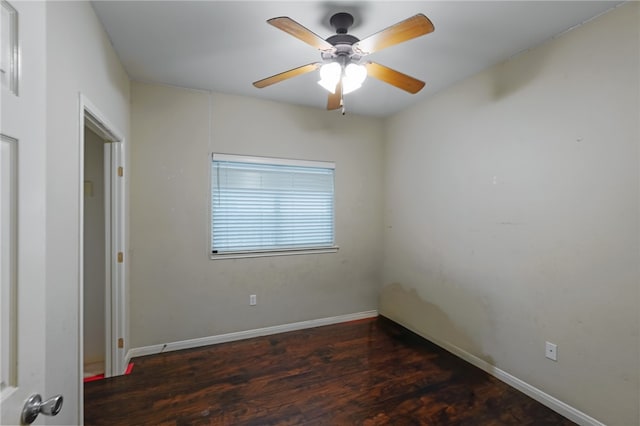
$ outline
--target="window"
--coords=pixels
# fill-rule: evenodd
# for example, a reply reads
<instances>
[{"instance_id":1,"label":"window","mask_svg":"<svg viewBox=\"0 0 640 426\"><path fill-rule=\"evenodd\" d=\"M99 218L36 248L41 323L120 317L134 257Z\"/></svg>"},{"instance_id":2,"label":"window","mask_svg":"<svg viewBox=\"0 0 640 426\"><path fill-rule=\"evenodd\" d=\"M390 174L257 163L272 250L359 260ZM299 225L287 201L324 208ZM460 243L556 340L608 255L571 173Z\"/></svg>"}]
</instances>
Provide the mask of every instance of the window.
<instances>
[{"instance_id":1,"label":"window","mask_svg":"<svg viewBox=\"0 0 640 426\"><path fill-rule=\"evenodd\" d=\"M335 251L334 210L334 163L217 154L213 154L211 169L211 248L212 258L234 255L238 257L283 254L297 254L312 251Z\"/></svg>"}]
</instances>

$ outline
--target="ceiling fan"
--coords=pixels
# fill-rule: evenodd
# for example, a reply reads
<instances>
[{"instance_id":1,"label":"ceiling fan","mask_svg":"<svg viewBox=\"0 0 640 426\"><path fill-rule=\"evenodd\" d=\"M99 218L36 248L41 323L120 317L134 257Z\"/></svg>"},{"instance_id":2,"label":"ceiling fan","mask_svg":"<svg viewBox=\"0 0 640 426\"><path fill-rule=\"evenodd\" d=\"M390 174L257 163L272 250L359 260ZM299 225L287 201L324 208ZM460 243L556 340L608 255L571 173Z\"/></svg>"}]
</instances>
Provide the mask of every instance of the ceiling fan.
<instances>
[{"instance_id":1,"label":"ceiling fan","mask_svg":"<svg viewBox=\"0 0 640 426\"><path fill-rule=\"evenodd\" d=\"M341 12L333 15L330 19L331 26L336 30L336 34L329 37L325 40L289 17L278 17L267 20L268 23L281 30L320 50L322 61L310 63L254 82L253 85L258 88L263 88L290 78L320 69L320 85L330 92L327 104L327 110L344 109L343 96L359 88L368 75L412 94L419 92L424 86L424 82L380 64L365 59L366 55L435 31L432 23L424 14L418 14L374 34L362 40L348 33L348 28L353 25L354 19L350 13Z\"/></svg>"}]
</instances>

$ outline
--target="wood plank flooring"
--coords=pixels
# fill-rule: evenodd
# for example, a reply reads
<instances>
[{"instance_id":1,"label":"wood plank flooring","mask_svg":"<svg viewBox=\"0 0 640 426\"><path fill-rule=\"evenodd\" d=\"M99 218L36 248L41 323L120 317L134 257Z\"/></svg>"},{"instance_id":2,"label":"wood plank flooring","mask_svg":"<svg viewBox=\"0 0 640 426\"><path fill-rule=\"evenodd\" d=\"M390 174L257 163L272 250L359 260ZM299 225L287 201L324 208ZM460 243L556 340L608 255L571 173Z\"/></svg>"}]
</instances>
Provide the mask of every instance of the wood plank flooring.
<instances>
[{"instance_id":1,"label":"wood plank flooring","mask_svg":"<svg viewBox=\"0 0 640 426\"><path fill-rule=\"evenodd\" d=\"M85 423L91 425L400 425L573 425L570 421L500 381L385 318L379 318L304 330L199 348L135 358L133 372L128 375L85 384Z\"/></svg>"}]
</instances>

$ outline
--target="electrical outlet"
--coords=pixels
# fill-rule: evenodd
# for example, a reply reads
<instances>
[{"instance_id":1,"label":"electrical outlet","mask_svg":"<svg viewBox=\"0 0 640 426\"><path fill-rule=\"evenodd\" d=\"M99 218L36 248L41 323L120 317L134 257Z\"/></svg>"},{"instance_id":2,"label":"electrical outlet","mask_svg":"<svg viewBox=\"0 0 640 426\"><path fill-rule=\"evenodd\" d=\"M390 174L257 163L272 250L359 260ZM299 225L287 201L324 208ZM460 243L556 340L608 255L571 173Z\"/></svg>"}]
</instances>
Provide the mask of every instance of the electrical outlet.
<instances>
[{"instance_id":1,"label":"electrical outlet","mask_svg":"<svg viewBox=\"0 0 640 426\"><path fill-rule=\"evenodd\" d=\"M257 304L257 299L255 294L251 294L253 295L250 295L250 302L249 302L251 306L253 306Z\"/></svg>"},{"instance_id":2,"label":"electrical outlet","mask_svg":"<svg viewBox=\"0 0 640 426\"><path fill-rule=\"evenodd\" d=\"M554 361L557 361L557 345L553 343L547 341L545 347L545 357Z\"/></svg>"}]
</instances>

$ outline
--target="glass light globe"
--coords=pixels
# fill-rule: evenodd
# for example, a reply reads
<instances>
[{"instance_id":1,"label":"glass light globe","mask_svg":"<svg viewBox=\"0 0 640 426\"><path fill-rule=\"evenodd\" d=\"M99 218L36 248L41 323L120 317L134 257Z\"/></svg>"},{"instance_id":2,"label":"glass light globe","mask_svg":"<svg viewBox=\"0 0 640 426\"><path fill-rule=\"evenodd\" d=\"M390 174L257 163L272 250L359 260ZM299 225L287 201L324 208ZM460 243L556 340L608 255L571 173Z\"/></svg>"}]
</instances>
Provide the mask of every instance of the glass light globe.
<instances>
[{"instance_id":1,"label":"glass light globe","mask_svg":"<svg viewBox=\"0 0 640 426\"><path fill-rule=\"evenodd\" d=\"M320 70L320 74L321 80L317 82L324 88L330 92L335 93L336 86L341 77L342 69L341 65L336 62L331 62L325 64L321 66Z\"/></svg>"},{"instance_id":2,"label":"glass light globe","mask_svg":"<svg viewBox=\"0 0 640 426\"><path fill-rule=\"evenodd\" d=\"M345 69L345 73L346 77L352 79L356 82L361 85L367 77L367 68L363 65L353 63L349 63Z\"/></svg>"},{"instance_id":3,"label":"glass light globe","mask_svg":"<svg viewBox=\"0 0 640 426\"><path fill-rule=\"evenodd\" d=\"M345 75L342 81L343 85L343 94L347 94L355 90L359 89L367 76L367 70L365 66L351 63L346 66L345 71Z\"/></svg>"}]
</instances>

